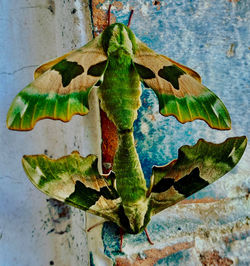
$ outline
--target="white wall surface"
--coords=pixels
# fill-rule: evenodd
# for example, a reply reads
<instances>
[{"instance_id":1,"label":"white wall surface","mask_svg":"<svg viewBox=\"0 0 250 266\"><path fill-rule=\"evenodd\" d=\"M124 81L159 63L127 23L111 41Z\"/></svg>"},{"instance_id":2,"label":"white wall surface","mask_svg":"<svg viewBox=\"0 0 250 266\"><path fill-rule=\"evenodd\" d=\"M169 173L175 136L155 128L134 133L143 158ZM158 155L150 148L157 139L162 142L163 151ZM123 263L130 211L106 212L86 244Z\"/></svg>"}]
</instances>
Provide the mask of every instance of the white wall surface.
<instances>
[{"instance_id":1,"label":"white wall surface","mask_svg":"<svg viewBox=\"0 0 250 266\"><path fill-rule=\"evenodd\" d=\"M25 175L21 163L21 159L24 154L36 154L45 153L49 156L55 158L68 154L75 150L79 150L82 155L95 154L100 154L100 133L97 102L94 92L91 96L90 113L84 117L75 116L69 123L63 123L59 121L45 120L40 121L31 132L16 132L8 130L5 125L7 111L15 95L33 79L33 72L37 66L52 58L62 55L68 51L81 46L91 39L90 16L87 1L39 0L0 0L0 110L0 229L0 266L27 265L86 265L88 260L88 254L85 237L84 226L84 213L49 200L32 185Z\"/></svg>"}]
</instances>

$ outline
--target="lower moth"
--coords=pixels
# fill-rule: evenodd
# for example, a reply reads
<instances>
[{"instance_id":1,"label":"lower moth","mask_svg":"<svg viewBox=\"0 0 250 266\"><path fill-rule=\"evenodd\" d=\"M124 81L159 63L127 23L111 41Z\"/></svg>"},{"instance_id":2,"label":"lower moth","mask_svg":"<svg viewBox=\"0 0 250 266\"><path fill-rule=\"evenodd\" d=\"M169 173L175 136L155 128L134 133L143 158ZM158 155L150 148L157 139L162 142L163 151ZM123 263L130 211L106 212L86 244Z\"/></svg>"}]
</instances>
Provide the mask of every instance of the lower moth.
<instances>
[{"instance_id":1,"label":"lower moth","mask_svg":"<svg viewBox=\"0 0 250 266\"><path fill-rule=\"evenodd\" d=\"M114 222L127 233L136 234L144 231L152 216L187 197L215 181L229 171L237 164L244 152L247 141L246 136L230 138L219 144L213 144L201 139L193 146L183 146L179 149L178 158L165 166L153 166L150 186L147 187L139 158L136 151L133 133L133 124L137 116L137 112L140 106L141 82L158 96L160 113L165 116L175 116L179 122L184 123L198 119L202 119L212 128L223 130L231 128L230 116L222 101L212 92L202 84L199 74L187 67L163 55L159 55L149 48L135 36L129 27L118 22L109 26L98 36L84 46L40 66L35 72L35 79L18 94L10 107L7 117L7 128L14 130L31 130L38 120L46 118L59 119L65 122L70 120L74 114L84 115L88 114L88 96L93 86L98 86L98 95L102 108L117 128L119 140L118 148L115 155L112 171L107 177L98 172L97 163L98 158L94 155L90 155L84 158L76 151L69 155L55 160L42 155L24 156L22 161L24 169L31 181L37 188L51 197L107 219Z\"/></svg>"}]
</instances>

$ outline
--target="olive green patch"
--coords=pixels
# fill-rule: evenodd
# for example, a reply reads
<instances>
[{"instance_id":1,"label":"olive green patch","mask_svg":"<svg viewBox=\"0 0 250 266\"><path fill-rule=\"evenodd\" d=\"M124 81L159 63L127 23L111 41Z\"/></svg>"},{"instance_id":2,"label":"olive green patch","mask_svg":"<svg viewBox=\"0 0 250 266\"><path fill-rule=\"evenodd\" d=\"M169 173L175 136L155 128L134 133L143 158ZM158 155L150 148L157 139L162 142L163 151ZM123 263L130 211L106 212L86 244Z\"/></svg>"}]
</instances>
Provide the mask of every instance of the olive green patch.
<instances>
[{"instance_id":1,"label":"olive green patch","mask_svg":"<svg viewBox=\"0 0 250 266\"><path fill-rule=\"evenodd\" d=\"M68 61L65 58L50 69L58 71L61 75L62 79L63 87L66 87L71 81L73 79L79 75L81 75L84 71L83 67L76 62L72 62Z\"/></svg>"},{"instance_id":2,"label":"olive green patch","mask_svg":"<svg viewBox=\"0 0 250 266\"><path fill-rule=\"evenodd\" d=\"M87 210L98 201L99 197L100 197L100 193L94 189L88 188L82 183L79 181L77 181L75 187L75 191L64 201L67 203L71 203L75 204L79 206L85 210Z\"/></svg>"},{"instance_id":3,"label":"olive green patch","mask_svg":"<svg viewBox=\"0 0 250 266\"><path fill-rule=\"evenodd\" d=\"M33 160L33 167L35 170L36 166L37 166L41 167L43 175L41 176L38 184L38 187L42 189L45 185L53 181L59 180L61 179L58 175L54 175L51 169L51 165L53 170L53 165L45 162L43 157L27 157L25 158L31 165L31 160ZM58 169L54 169L54 171L56 170Z\"/></svg>"},{"instance_id":4,"label":"olive green patch","mask_svg":"<svg viewBox=\"0 0 250 266\"><path fill-rule=\"evenodd\" d=\"M181 75L185 74L185 72L181 69L175 65L171 65L173 66L165 66L161 69L158 71L158 75L162 78L166 80L171 83L173 87L177 90L179 90L179 84L178 80Z\"/></svg>"},{"instance_id":5,"label":"olive green patch","mask_svg":"<svg viewBox=\"0 0 250 266\"><path fill-rule=\"evenodd\" d=\"M105 69L107 62L107 60L104 61L91 66L88 70L87 73L89 75L97 77L102 75Z\"/></svg>"},{"instance_id":6,"label":"olive green patch","mask_svg":"<svg viewBox=\"0 0 250 266\"><path fill-rule=\"evenodd\" d=\"M176 190L181 194L182 194L186 197L187 197L200 190L210 184L209 183L209 182L200 177L200 172L198 167L196 167L187 175L178 180L174 185L175 190Z\"/></svg>"},{"instance_id":7,"label":"olive green patch","mask_svg":"<svg viewBox=\"0 0 250 266\"><path fill-rule=\"evenodd\" d=\"M97 202L102 195L104 198L113 200L119 197L115 189L108 187L104 187L100 189L100 191L87 187L82 183L79 181L77 181L75 187L75 191L65 200L66 204L67 202L78 206L82 209L87 210Z\"/></svg>"},{"instance_id":8,"label":"olive green patch","mask_svg":"<svg viewBox=\"0 0 250 266\"><path fill-rule=\"evenodd\" d=\"M155 75L153 71L146 67L142 65L135 63L134 64L136 69L138 73L142 79L150 79L155 78Z\"/></svg>"},{"instance_id":9,"label":"olive green patch","mask_svg":"<svg viewBox=\"0 0 250 266\"><path fill-rule=\"evenodd\" d=\"M169 189L173 184L174 186L174 179L172 178L165 178L161 179L152 189L152 192L156 193L160 193L165 191Z\"/></svg>"}]
</instances>

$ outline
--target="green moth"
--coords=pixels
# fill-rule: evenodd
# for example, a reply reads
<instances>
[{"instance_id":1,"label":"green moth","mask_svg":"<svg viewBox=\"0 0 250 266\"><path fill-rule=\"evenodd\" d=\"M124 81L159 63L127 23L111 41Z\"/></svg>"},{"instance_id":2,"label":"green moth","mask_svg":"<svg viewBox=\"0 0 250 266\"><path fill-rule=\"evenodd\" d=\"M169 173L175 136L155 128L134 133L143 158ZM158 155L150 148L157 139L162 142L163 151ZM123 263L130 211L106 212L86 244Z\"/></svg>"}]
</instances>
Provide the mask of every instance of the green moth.
<instances>
[{"instance_id":1,"label":"green moth","mask_svg":"<svg viewBox=\"0 0 250 266\"><path fill-rule=\"evenodd\" d=\"M246 136L231 138L220 144L209 143L201 139L193 146L184 146L180 148L178 158L165 166L153 166L150 188L147 187L144 176L135 146L133 134L133 124L137 116L137 111L140 106L141 83L154 90L158 98L160 113L165 116L173 115L182 123L199 119L204 120L210 127L223 130L231 128L231 122L228 112L221 100L201 83L201 78L196 72L162 55L156 53L139 40L127 26L119 23L115 23L107 27L104 32L82 47L43 65L35 71L35 80L22 90L15 98L9 110L7 117L7 125L10 130L31 130L37 121L44 118L59 119L63 121L69 121L74 114L84 115L88 114L88 96L93 86L98 85L98 96L100 100L102 109L106 112L109 118L117 127L119 139L119 143L114 160L112 172L107 176L101 175L97 168L97 157L93 155L82 157L76 152L56 160L50 159L44 155L23 156L23 166L32 183L40 190L50 196L84 210L100 216L114 222L126 232L133 234L143 232L150 220L151 216L187 197L218 179L232 169L239 162L247 143Z\"/></svg>"}]
</instances>

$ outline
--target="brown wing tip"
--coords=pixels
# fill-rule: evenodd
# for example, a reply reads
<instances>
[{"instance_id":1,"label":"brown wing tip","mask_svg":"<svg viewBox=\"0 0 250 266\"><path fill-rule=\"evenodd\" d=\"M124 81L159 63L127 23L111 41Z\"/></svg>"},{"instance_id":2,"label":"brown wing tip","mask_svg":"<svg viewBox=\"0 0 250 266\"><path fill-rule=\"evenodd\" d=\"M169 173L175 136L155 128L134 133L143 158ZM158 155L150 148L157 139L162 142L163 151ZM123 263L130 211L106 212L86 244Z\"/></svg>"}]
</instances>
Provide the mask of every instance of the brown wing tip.
<instances>
[{"instance_id":1,"label":"brown wing tip","mask_svg":"<svg viewBox=\"0 0 250 266\"><path fill-rule=\"evenodd\" d=\"M41 66L37 68L34 73L34 79L36 79L44 73L43 66Z\"/></svg>"}]
</instances>

